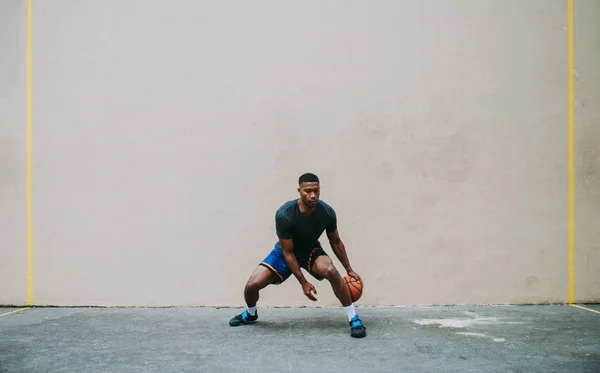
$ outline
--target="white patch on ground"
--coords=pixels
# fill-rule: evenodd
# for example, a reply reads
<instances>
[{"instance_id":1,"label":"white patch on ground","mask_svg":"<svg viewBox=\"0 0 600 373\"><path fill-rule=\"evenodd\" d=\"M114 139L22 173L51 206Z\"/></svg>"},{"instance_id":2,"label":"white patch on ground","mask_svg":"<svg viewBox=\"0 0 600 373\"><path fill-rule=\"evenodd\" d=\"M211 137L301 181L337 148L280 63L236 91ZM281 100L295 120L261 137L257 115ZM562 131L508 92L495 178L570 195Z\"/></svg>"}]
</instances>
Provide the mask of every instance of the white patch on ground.
<instances>
[{"instance_id":1,"label":"white patch on ground","mask_svg":"<svg viewBox=\"0 0 600 373\"><path fill-rule=\"evenodd\" d=\"M414 323L421 325L438 325L442 327L455 328L464 328L475 325L495 324L499 324L503 323L496 318L476 318L468 319L453 318L449 319L427 319L413 320Z\"/></svg>"},{"instance_id":2,"label":"white patch on ground","mask_svg":"<svg viewBox=\"0 0 600 373\"><path fill-rule=\"evenodd\" d=\"M473 312L467 311L463 312L471 318L458 318L436 319L425 319L413 320L414 323L421 325L436 325L440 327L457 328L465 328L470 326L479 325L487 325L510 324L520 324L523 322L502 321L498 318L494 317L480 317Z\"/></svg>"},{"instance_id":3,"label":"white patch on ground","mask_svg":"<svg viewBox=\"0 0 600 373\"><path fill-rule=\"evenodd\" d=\"M481 333L462 332L457 332L457 334L468 336L475 336L482 337L486 337L486 335Z\"/></svg>"},{"instance_id":4,"label":"white patch on ground","mask_svg":"<svg viewBox=\"0 0 600 373\"><path fill-rule=\"evenodd\" d=\"M522 322L506 321L493 317L480 317L476 314L472 312L464 312L471 318L457 318L435 319L423 319L411 320L418 325L428 325L440 328L462 329L467 328L472 326L483 325L514 324L522 324ZM462 331L464 332L456 332L456 334L468 336L481 337L492 339L495 342L505 342L505 338L497 338L493 336L487 336L487 334Z\"/></svg>"}]
</instances>

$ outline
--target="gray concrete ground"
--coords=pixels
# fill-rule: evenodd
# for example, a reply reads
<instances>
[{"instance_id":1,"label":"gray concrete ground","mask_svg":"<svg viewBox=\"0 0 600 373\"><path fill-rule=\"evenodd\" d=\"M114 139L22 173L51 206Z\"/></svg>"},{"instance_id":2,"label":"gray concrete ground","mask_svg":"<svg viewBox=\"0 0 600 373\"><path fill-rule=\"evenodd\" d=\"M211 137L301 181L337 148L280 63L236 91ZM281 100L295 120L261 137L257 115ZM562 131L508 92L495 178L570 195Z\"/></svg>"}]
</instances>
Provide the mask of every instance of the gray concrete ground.
<instances>
[{"instance_id":1,"label":"gray concrete ground","mask_svg":"<svg viewBox=\"0 0 600 373\"><path fill-rule=\"evenodd\" d=\"M592 309L600 312L600 304L594 304L590 305L585 305L586 308Z\"/></svg>"},{"instance_id":2,"label":"gray concrete ground","mask_svg":"<svg viewBox=\"0 0 600 373\"><path fill-rule=\"evenodd\" d=\"M367 327L368 336L362 340L349 337L347 318L343 310L334 308L303 308L297 309L259 308L259 322L253 325L233 328L228 326L228 321L240 309L184 308L34 308L0 317L0 372L318 372L600 372L600 315L569 306L542 306L371 308L357 308ZM11 309L0 309L1 314Z\"/></svg>"}]
</instances>

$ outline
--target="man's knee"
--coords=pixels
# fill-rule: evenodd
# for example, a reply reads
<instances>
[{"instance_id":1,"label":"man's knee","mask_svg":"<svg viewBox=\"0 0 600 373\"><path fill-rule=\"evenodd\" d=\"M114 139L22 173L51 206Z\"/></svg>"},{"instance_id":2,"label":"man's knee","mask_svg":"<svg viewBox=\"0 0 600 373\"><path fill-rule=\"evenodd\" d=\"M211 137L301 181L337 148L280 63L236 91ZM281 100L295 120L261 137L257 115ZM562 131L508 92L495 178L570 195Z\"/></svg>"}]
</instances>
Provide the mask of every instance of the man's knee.
<instances>
[{"instance_id":1,"label":"man's knee","mask_svg":"<svg viewBox=\"0 0 600 373\"><path fill-rule=\"evenodd\" d=\"M257 291L262 289L267 286L274 281L274 275L267 269L261 266L259 266L246 282L245 289L247 291Z\"/></svg>"},{"instance_id":2,"label":"man's knee","mask_svg":"<svg viewBox=\"0 0 600 373\"><path fill-rule=\"evenodd\" d=\"M324 270L324 277L329 280L331 280L336 278L340 275L339 274L333 263L328 263Z\"/></svg>"},{"instance_id":3,"label":"man's knee","mask_svg":"<svg viewBox=\"0 0 600 373\"><path fill-rule=\"evenodd\" d=\"M260 290L261 286L261 284L259 280L255 277L252 277L248 279L248 280L245 287L245 290L255 291Z\"/></svg>"},{"instance_id":4,"label":"man's knee","mask_svg":"<svg viewBox=\"0 0 600 373\"><path fill-rule=\"evenodd\" d=\"M318 276L325 278L329 280L335 279L339 274L337 270L328 256L323 255L318 257L313 268L313 272Z\"/></svg>"}]
</instances>

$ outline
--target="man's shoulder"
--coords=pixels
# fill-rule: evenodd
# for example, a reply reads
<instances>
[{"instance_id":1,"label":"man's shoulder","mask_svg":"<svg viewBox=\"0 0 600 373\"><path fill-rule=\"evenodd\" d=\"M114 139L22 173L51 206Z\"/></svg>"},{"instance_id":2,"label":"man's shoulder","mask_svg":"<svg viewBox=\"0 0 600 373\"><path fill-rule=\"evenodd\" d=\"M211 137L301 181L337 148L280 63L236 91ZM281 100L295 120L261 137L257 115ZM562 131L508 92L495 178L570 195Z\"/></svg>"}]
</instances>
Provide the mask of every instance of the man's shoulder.
<instances>
[{"instance_id":1,"label":"man's shoulder","mask_svg":"<svg viewBox=\"0 0 600 373\"><path fill-rule=\"evenodd\" d=\"M276 212L276 215L289 217L293 211L293 210L297 205L297 199L293 200L291 200L286 202L279 207Z\"/></svg>"},{"instance_id":2,"label":"man's shoulder","mask_svg":"<svg viewBox=\"0 0 600 373\"><path fill-rule=\"evenodd\" d=\"M324 201L319 199L318 204L323 212L328 215L335 215L335 209L330 205Z\"/></svg>"}]
</instances>

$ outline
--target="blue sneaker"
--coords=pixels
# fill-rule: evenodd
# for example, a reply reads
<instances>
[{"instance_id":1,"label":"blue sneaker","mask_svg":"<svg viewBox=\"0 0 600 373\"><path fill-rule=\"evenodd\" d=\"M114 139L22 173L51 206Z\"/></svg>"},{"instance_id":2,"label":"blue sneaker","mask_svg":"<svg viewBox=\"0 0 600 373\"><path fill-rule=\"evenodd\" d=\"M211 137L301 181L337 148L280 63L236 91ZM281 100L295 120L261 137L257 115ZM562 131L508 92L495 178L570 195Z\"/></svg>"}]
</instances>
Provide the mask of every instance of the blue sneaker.
<instances>
[{"instance_id":1,"label":"blue sneaker","mask_svg":"<svg viewBox=\"0 0 600 373\"><path fill-rule=\"evenodd\" d=\"M357 338L361 338L366 336L366 328L363 324L358 315L359 314L356 314L349 323L351 332L351 336Z\"/></svg>"},{"instance_id":2,"label":"blue sneaker","mask_svg":"<svg viewBox=\"0 0 600 373\"><path fill-rule=\"evenodd\" d=\"M251 316L248 311L249 310L245 310L244 312L234 317L229 321L229 325L232 326L237 326L249 324L257 320L258 316L258 315L257 311L254 316Z\"/></svg>"}]
</instances>

